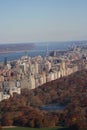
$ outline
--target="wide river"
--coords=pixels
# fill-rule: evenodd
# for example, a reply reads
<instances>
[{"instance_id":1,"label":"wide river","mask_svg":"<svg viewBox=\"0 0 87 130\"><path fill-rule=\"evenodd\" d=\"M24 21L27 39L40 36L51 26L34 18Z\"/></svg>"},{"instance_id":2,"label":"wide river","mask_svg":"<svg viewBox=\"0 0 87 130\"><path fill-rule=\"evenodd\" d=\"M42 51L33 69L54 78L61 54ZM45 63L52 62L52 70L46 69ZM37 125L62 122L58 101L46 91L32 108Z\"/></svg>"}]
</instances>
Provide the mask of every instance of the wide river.
<instances>
[{"instance_id":1,"label":"wide river","mask_svg":"<svg viewBox=\"0 0 87 130\"><path fill-rule=\"evenodd\" d=\"M45 56L46 54L47 49L46 44L47 43L41 44L43 43L40 43L36 45L35 50L31 50L27 51L27 55L31 57L38 56L38 55ZM0 53L0 62L3 62L5 58L6 56L8 61L14 60L17 60L21 58L21 57L25 55L26 52L25 51L23 52L17 52L3 53L4 54ZM58 42L54 43L56 42L50 44L49 42L48 51L57 50L65 50L72 44L70 43L65 43L67 42L62 43L58 43L60 42L56 43Z\"/></svg>"}]
</instances>

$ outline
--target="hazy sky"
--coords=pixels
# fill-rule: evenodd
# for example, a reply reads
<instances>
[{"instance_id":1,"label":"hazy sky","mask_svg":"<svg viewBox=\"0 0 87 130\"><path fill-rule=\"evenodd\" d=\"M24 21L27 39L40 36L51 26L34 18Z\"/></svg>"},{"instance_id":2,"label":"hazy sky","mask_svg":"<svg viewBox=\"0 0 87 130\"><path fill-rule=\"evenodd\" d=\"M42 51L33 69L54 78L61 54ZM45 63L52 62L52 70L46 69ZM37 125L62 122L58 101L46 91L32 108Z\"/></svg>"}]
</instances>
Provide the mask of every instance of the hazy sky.
<instances>
[{"instance_id":1,"label":"hazy sky","mask_svg":"<svg viewBox=\"0 0 87 130\"><path fill-rule=\"evenodd\" d=\"M15 42L20 42L37 41L56 41L75 40L87 40L87 0L0 0L0 43Z\"/></svg>"}]
</instances>

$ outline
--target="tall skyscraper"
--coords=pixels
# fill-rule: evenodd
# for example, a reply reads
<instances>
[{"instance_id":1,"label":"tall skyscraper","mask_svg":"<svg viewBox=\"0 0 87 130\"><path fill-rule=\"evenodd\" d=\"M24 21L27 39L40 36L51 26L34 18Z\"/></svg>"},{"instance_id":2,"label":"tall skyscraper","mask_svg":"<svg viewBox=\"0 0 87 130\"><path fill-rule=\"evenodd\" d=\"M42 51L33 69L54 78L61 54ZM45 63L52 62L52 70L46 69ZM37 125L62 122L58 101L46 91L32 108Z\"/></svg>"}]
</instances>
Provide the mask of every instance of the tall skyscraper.
<instances>
[{"instance_id":1,"label":"tall skyscraper","mask_svg":"<svg viewBox=\"0 0 87 130\"><path fill-rule=\"evenodd\" d=\"M49 55L48 44L47 42L46 47L46 55L48 58Z\"/></svg>"},{"instance_id":2,"label":"tall skyscraper","mask_svg":"<svg viewBox=\"0 0 87 130\"><path fill-rule=\"evenodd\" d=\"M5 57L4 60L4 65L7 65L7 57Z\"/></svg>"}]
</instances>

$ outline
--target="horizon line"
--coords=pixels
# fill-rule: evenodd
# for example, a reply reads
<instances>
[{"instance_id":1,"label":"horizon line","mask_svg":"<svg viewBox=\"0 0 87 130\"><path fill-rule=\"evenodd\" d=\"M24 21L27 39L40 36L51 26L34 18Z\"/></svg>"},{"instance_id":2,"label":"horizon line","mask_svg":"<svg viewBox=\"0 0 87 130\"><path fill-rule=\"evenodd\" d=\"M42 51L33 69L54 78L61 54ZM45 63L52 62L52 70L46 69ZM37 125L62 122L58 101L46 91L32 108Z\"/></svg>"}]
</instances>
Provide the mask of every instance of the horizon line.
<instances>
[{"instance_id":1,"label":"horizon line","mask_svg":"<svg viewBox=\"0 0 87 130\"><path fill-rule=\"evenodd\" d=\"M56 42L54 43L58 42L62 42L60 43L65 42L87 42L87 40L64 40L60 41L29 41L17 42L0 42L0 44L26 44L39 43L49 43L50 42L51 43Z\"/></svg>"}]
</instances>

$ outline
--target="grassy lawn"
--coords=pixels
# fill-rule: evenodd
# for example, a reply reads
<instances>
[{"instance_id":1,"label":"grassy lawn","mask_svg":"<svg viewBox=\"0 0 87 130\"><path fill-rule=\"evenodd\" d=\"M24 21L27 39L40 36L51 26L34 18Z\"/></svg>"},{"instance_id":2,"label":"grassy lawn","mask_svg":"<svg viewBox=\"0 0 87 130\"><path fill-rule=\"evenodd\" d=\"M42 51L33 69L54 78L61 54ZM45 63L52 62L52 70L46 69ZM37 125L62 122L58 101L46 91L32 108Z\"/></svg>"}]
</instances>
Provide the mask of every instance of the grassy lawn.
<instances>
[{"instance_id":1,"label":"grassy lawn","mask_svg":"<svg viewBox=\"0 0 87 130\"><path fill-rule=\"evenodd\" d=\"M69 130L67 128L61 127L49 128L30 128L26 127L28 128L24 127L17 127L15 128L4 128L4 130Z\"/></svg>"}]
</instances>

